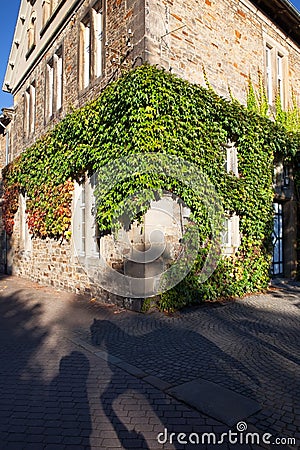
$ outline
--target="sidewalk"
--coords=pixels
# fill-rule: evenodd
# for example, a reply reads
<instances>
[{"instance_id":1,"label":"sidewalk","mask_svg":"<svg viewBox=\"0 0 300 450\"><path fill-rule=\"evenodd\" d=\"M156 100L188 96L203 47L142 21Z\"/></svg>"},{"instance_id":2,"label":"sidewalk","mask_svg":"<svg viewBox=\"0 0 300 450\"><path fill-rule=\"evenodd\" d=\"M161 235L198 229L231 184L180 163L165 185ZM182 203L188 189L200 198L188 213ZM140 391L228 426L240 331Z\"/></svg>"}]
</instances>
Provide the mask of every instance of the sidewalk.
<instances>
[{"instance_id":1,"label":"sidewalk","mask_svg":"<svg viewBox=\"0 0 300 450\"><path fill-rule=\"evenodd\" d=\"M219 445L213 445L213 436L206 436L205 444L179 443L190 437L193 443L201 434L214 432L219 440L221 433L236 432L236 422L243 422L249 431L272 434L272 443L277 437L285 439L276 448L298 448L300 440L300 401L299 342L300 286L282 284L267 295L251 296L242 300L220 304L208 304L167 317L157 312L144 315L101 304L72 294L56 291L16 277L1 277L0 285L0 449L28 450L147 449L243 449L269 448L267 444L230 444L227 438ZM288 442L287 438L297 438L297 445ZM243 416L235 416L244 405ZM215 405L207 404L213 396ZM179 432L186 435L178 438Z\"/></svg>"}]
</instances>

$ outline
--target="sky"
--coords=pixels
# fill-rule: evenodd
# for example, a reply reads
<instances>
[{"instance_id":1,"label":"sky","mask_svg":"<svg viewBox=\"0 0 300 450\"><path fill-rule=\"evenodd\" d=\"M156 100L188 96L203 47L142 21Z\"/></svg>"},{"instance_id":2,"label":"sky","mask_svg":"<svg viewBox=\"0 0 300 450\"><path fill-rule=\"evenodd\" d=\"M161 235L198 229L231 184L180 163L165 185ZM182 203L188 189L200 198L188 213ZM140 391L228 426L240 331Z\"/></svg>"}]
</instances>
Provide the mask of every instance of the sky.
<instances>
[{"instance_id":1,"label":"sky","mask_svg":"<svg viewBox=\"0 0 300 450\"><path fill-rule=\"evenodd\" d=\"M21 0L1 0L0 17L0 114L1 112L1 108L5 107L9 107L13 105L13 100L11 95L6 93L2 92L2 87L8 59L10 51L12 41L13 37L14 29L16 23L18 12ZM300 0L290 0L293 5L300 11Z\"/></svg>"},{"instance_id":2,"label":"sky","mask_svg":"<svg viewBox=\"0 0 300 450\"><path fill-rule=\"evenodd\" d=\"M17 20L18 13L21 0L1 0L0 17L0 115L1 113L1 108L5 107L9 107L13 105L13 100L11 95L6 93L2 92L2 87L8 59L9 55L14 32L15 25Z\"/></svg>"}]
</instances>

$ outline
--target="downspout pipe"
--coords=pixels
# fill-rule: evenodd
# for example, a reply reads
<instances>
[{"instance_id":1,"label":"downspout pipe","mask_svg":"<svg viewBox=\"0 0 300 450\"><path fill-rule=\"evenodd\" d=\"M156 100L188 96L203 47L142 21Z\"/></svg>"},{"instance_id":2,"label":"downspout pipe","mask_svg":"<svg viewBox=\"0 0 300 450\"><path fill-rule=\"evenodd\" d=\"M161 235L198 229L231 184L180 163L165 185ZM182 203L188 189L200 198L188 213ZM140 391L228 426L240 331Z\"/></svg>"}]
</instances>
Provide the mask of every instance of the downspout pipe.
<instances>
[{"instance_id":1,"label":"downspout pipe","mask_svg":"<svg viewBox=\"0 0 300 450\"><path fill-rule=\"evenodd\" d=\"M5 244L4 251L4 273L7 274L8 265L7 262L8 242L7 239L7 234L5 230L4 231L4 240ZM0 120L0 125L1 125L5 132L6 138L6 166L8 163L8 159L9 141L9 133L8 131L1 121Z\"/></svg>"}]
</instances>

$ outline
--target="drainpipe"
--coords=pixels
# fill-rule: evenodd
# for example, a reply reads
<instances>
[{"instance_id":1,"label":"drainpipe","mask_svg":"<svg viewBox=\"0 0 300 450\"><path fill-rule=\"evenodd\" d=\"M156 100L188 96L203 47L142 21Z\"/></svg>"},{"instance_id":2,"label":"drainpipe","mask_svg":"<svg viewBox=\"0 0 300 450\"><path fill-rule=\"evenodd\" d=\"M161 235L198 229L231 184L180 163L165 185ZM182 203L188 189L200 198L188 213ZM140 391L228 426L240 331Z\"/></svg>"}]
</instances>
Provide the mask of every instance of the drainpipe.
<instances>
[{"instance_id":1,"label":"drainpipe","mask_svg":"<svg viewBox=\"0 0 300 450\"><path fill-rule=\"evenodd\" d=\"M10 164L9 163L9 132L7 129L6 134L6 165Z\"/></svg>"},{"instance_id":2,"label":"drainpipe","mask_svg":"<svg viewBox=\"0 0 300 450\"><path fill-rule=\"evenodd\" d=\"M7 274L7 268L8 270L7 263L7 255L8 247L7 234L5 230L4 231L4 240L5 244L4 251L4 273ZM8 164L9 148L9 133L8 131L1 121L0 120L0 124L4 130L6 137L6 165Z\"/></svg>"}]
</instances>

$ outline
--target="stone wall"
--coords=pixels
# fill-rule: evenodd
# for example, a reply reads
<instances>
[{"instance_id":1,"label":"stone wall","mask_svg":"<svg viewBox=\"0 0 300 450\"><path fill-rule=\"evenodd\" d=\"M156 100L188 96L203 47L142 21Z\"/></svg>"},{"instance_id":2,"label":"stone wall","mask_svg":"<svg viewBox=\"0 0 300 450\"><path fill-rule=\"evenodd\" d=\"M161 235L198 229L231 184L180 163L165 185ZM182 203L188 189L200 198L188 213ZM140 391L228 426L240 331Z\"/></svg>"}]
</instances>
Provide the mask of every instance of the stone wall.
<instances>
[{"instance_id":1,"label":"stone wall","mask_svg":"<svg viewBox=\"0 0 300 450\"><path fill-rule=\"evenodd\" d=\"M300 95L300 49L289 39L265 16L256 9L249 0L191 0L187 2L183 0L146 0L146 53L150 64L157 64L192 82L204 84L204 80L202 67L205 68L209 81L219 94L228 97L228 85L238 101L245 102L247 84L249 73L257 86L259 69L265 78L265 52L266 38L270 38L287 52L288 62L288 68L287 73L289 88L293 87L297 95Z\"/></svg>"},{"instance_id":2,"label":"stone wall","mask_svg":"<svg viewBox=\"0 0 300 450\"><path fill-rule=\"evenodd\" d=\"M3 273L5 270L6 248L5 250L5 234L3 226L2 217L2 199L1 199L3 191L2 186L2 175L0 170L0 273ZM0 131L0 167L4 167L5 163L6 147L6 136Z\"/></svg>"}]
</instances>

